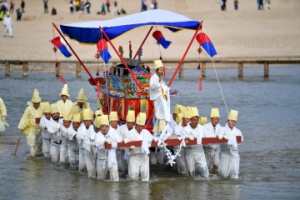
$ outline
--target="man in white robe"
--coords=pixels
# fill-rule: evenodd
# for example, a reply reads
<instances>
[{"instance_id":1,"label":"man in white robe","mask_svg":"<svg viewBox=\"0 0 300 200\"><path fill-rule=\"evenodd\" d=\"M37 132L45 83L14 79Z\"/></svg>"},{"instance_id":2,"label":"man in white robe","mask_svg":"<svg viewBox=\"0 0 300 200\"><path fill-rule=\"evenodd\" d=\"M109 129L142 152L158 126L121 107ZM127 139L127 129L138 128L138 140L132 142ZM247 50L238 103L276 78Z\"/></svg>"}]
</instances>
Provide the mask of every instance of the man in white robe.
<instances>
[{"instance_id":1,"label":"man in white robe","mask_svg":"<svg viewBox=\"0 0 300 200\"><path fill-rule=\"evenodd\" d=\"M204 136L207 137L212 137L214 138L221 134L222 134L222 128L220 124L219 125L219 120L220 116L218 108L213 108L211 109L210 122L206 124L205 124L203 128L204 130ZM219 171L219 163L220 149L220 145L218 144L205 144L204 147L205 154L208 167L209 170Z\"/></svg>"},{"instance_id":2,"label":"man in white robe","mask_svg":"<svg viewBox=\"0 0 300 200\"><path fill-rule=\"evenodd\" d=\"M153 136L148 130L144 129L145 124L146 120L146 113L142 113L140 112L137 117L136 122L136 127L129 131L124 142L141 140L142 142L142 146L140 147L130 146L129 151L130 156L129 161L128 171L129 179L134 180L149 181L150 174L149 163L149 148L151 145L151 143L154 138Z\"/></svg>"},{"instance_id":3,"label":"man in white robe","mask_svg":"<svg viewBox=\"0 0 300 200\"><path fill-rule=\"evenodd\" d=\"M51 140L51 136L49 132L48 133L48 128L47 128L50 122L51 116L51 107L49 103L50 102L46 102L42 104L42 110L44 115L42 117L40 121L39 125L41 129L42 137L43 141L42 146L43 155L46 157L50 158L50 154Z\"/></svg>"},{"instance_id":4,"label":"man in white robe","mask_svg":"<svg viewBox=\"0 0 300 200\"><path fill-rule=\"evenodd\" d=\"M228 116L227 122L224 128L223 129L223 135L218 138L222 139L223 136L224 138L228 139L228 143L226 144L221 144L220 166L220 175L225 178L229 177L232 178L236 179L239 177L239 173L240 157L238 151L238 145L236 140L236 136L242 136L242 142L243 140L242 132L235 126L238 119L238 111L234 110L231 110Z\"/></svg>"},{"instance_id":5,"label":"man in white robe","mask_svg":"<svg viewBox=\"0 0 300 200\"><path fill-rule=\"evenodd\" d=\"M72 169L78 170L79 160L79 145L76 138L78 133L78 130L80 126L81 122L81 117L80 113L77 113L73 115L72 122L71 126L69 127L67 131L67 135L69 139L68 154L69 162Z\"/></svg>"},{"instance_id":6,"label":"man in white robe","mask_svg":"<svg viewBox=\"0 0 300 200\"><path fill-rule=\"evenodd\" d=\"M65 112L72 109L73 104L71 100L69 100L70 95L69 94L68 86L66 83L61 90L61 93L59 94L61 98L61 100L57 101L58 108L60 113L60 118L64 118L63 117L65 114Z\"/></svg>"},{"instance_id":7,"label":"man in white robe","mask_svg":"<svg viewBox=\"0 0 300 200\"><path fill-rule=\"evenodd\" d=\"M69 163L68 160L68 151L69 141L70 143L67 133L68 128L71 126L71 122L73 115L72 111L70 110L66 110L63 119L63 123L61 129L62 142L60 150L60 163L63 164Z\"/></svg>"},{"instance_id":8,"label":"man in white robe","mask_svg":"<svg viewBox=\"0 0 300 200\"><path fill-rule=\"evenodd\" d=\"M4 132L5 130L5 125L8 126L9 126L6 120L7 116L7 111L6 107L2 98L0 96L0 132Z\"/></svg>"},{"instance_id":9,"label":"man in white robe","mask_svg":"<svg viewBox=\"0 0 300 200\"><path fill-rule=\"evenodd\" d=\"M85 149L84 144L84 140L86 133L94 129L93 128L92 121L94 117L93 116L93 111L89 109L84 109L83 112L83 122L78 129L76 137L79 147L79 170L83 172L86 167L86 165L84 153Z\"/></svg>"},{"instance_id":10,"label":"man in white robe","mask_svg":"<svg viewBox=\"0 0 300 200\"><path fill-rule=\"evenodd\" d=\"M209 176L209 174L202 144L202 138L204 137L203 128L198 122L199 120L199 116L198 109L195 107L191 107L191 123L187 126L184 128L185 132L185 136L192 140L196 139L197 141L197 145L187 145L185 148L185 156L187 175L193 177L197 176L196 172L198 171L200 172L200 176L207 177Z\"/></svg>"}]
</instances>

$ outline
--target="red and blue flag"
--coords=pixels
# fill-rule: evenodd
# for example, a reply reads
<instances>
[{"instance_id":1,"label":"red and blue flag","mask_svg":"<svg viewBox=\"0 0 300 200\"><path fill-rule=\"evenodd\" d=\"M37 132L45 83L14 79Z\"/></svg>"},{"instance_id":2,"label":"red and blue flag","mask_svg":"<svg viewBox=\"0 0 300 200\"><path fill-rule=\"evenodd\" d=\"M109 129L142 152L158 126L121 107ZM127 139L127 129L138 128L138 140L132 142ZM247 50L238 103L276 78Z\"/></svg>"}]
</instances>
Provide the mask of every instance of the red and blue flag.
<instances>
[{"instance_id":1,"label":"red and blue flag","mask_svg":"<svg viewBox=\"0 0 300 200\"><path fill-rule=\"evenodd\" d=\"M218 53L216 51L213 44L210 39L206 34L202 32L203 33L199 33L196 37L196 39L200 45L204 48L207 53L212 57Z\"/></svg>"},{"instance_id":2,"label":"red and blue flag","mask_svg":"<svg viewBox=\"0 0 300 200\"><path fill-rule=\"evenodd\" d=\"M59 36L56 37L51 40L51 42L54 46L58 48L65 57L69 57L73 55L68 51L68 50L64 44L62 42Z\"/></svg>"},{"instance_id":3,"label":"red and blue flag","mask_svg":"<svg viewBox=\"0 0 300 200\"><path fill-rule=\"evenodd\" d=\"M109 53L107 44L105 39L102 39L98 41L97 46L97 47L99 54L105 63L107 64L111 57L110 53Z\"/></svg>"},{"instance_id":4,"label":"red and blue flag","mask_svg":"<svg viewBox=\"0 0 300 200\"><path fill-rule=\"evenodd\" d=\"M172 42L165 39L161 31L157 30L158 31L153 32L153 36L157 41L158 43L162 45L166 50Z\"/></svg>"}]
</instances>

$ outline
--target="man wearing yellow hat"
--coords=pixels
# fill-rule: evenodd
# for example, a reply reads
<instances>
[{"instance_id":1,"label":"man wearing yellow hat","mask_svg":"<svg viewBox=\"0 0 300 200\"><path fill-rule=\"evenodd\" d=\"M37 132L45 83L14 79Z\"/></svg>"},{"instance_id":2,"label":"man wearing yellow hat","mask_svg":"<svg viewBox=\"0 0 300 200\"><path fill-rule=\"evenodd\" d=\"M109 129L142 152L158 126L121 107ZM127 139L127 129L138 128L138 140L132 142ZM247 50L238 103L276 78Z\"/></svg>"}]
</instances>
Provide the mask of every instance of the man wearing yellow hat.
<instances>
[{"instance_id":1,"label":"man wearing yellow hat","mask_svg":"<svg viewBox=\"0 0 300 200\"><path fill-rule=\"evenodd\" d=\"M42 146L43 155L46 157L50 158L51 137L50 133L49 133L47 128L50 122L51 118L51 107L49 103L50 102L43 102L45 103L41 104L43 114L44 114L41 119L39 125L41 129L42 137L43 141Z\"/></svg>"},{"instance_id":2,"label":"man wearing yellow hat","mask_svg":"<svg viewBox=\"0 0 300 200\"><path fill-rule=\"evenodd\" d=\"M71 110L72 110L73 114L80 113L82 113L83 109L90 109L90 106L88 102L87 101L87 100L84 90L81 88L78 94L77 98L77 102L74 103Z\"/></svg>"},{"instance_id":3,"label":"man wearing yellow hat","mask_svg":"<svg viewBox=\"0 0 300 200\"><path fill-rule=\"evenodd\" d=\"M72 169L78 170L79 156L79 146L76 138L81 122L81 117L80 113L78 113L73 115L72 122L71 126L68 128L67 133L69 139L68 154L69 162Z\"/></svg>"},{"instance_id":4,"label":"man wearing yellow hat","mask_svg":"<svg viewBox=\"0 0 300 200\"><path fill-rule=\"evenodd\" d=\"M61 129L62 138L62 142L60 150L60 164L61 162L63 164L68 163L68 149L69 141L67 133L68 128L71 126L71 122L73 115L72 111L71 110L67 110L63 118L63 123Z\"/></svg>"},{"instance_id":5,"label":"man wearing yellow hat","mask_svg":"<svg viewBox=\"0 0 300 200\"><path fill-rule=\"evenodd\" d=\"M41 130L39 126L39 121L43 114L42 109L40 105L41 99L39 95L38 89L34 89L32 96L32 99L25 111L19 123L18 128L19 129L24 132L24 133L27 137L27 143L30 147L30 156L34 156L41 153L42 151L42 143Z\"/></svg>"},{"instance_id":6,"label":"man wearing yellow hat","mask_svg":"<svg viewBox=\"0 0 300 200\"><path fill-rule=\"evenodd\" d=\"M60 115L60 113L58 109L57 103L53 103L52 105L51 103L51 118L47 128L51 136L51 145L50 149L51 159L52 162L57 163L59 162L60 155L61 141L62 140L61 135L61 129L62 123L59 117Z\"/></svg>"},{"instance_id":7,"label":"man wearing yellow hat","mask_svg":"<svg viewBox=\"0 0 300 200\"><path fill-rule=\"evenodd\" d=\"M117 143L122 141L122 138L118 135L117 131L109 126L108 117L107 115L103 115L99 117L100 119L100 133L96 134L95 145L97 148L97 179L105 180L108 172L109 170L110 177L110 181L119 181L118 165L117 160L116 153ZM104 144L106 142L112 145L112 148L108 150L105 149Z\"/></svg>"},{"instance_id":8,"label":"man wearing yellow hat","mask_svg":"<svg viewBox=\"0 0 300 200\"><path fill-rule=\"evenodd\" d=\"M87 169L88 177L92 178L96 178L96 171L97 153L97 149L95 145L96 137L97 135L101 135L100 127L101 125L101 117L96 117L94 120L93 125L93 129L92 129L85 134L84 139L84 144L83 146L85 147L84 151L84 155ZM104 140L102 140L103 142L103 146L104 144ZM102 168L104 168L103 166L102 164Z\"/></svg>"},{"instance_id":9,"label":"man wearing yellow hat","mask_svg":"<svg viewBox=\"0 0 300 200\"><path fill-rule=\"evenodd\" d=\"M183 113L180 113L176 116L178 117L182 116L182 120L178 123L177 129L175 129L175 134L182 137L185 137L185 127L187 127L190 122L191 114L191 107L185 107ZM179 173L186 174L185 154L185 150L183 147L180 152L180 156L177 156L176 158L177 170ZM179 149L179 147L176 147L175 149L176 153Z\"/></svg>"},{"instance_id":10,"label":"man wearing yellow hat","mask_svg":"<svg viewBox=\"0 0 300 200\"><path fill-rule=\"evenodd\" d=\"M141 140L142 142L142 146L140 147L130 146L129 151L128 149L130 156L129 161L128 172L129 178L132 180L137 180L141 179L141 181L149 181L149 176L150 172L149 165L149 148L151 145L151 143L154 138L153 136L148 130L144 129L145 124L146 120L146 113L142 113L140 112L137 117L136 121L136 125L133 129L129 131L124 142L131 141Z\"/></svg>"},{"instance_id":11,"label":"man wearing yellow hat","mask_svg":"<svg viewBox=\"0 0 300 200\"><path fill-rule=\"evenodd\" d=\"M212 138L218 137L218 135L222 134L222 128L219 122L220 117L219 110L218 108L213 108L211 109L210 122L206 124L203 126L204 132L204 136L207 137L214 137ZM218 144L206 144L208 145L204 145L204 149L208 167L209 170L212 170L219 171L219 163L220 149L220 145Z\"/></svg>"},{"instance_id":12,"label":"man wearing yellow hat","mask_svg":"<svg viewBox=\"0 0 300 200\"><path fill-rule=\"evenodd\" d=\"M173 118L175 122L177 120L177 116L179 113L183 113L184 109L184 107L182 105L178 104L176 104L173 110ZM177 121L176 123L178 124Z\"/></svg>"},{"instance_id":13,"label":"man wearing yellow hat","mask_svg":"<svg viewBox=\"0 0 300 200\"><path fill-rule=\"evenodd\" d=\"M7 111L6 107L2 98L0 96L0 132L4 132L5 130L5 125L8 126L9 126L6 120L7 116Z\"/></svg>"},{"instance_id":14,"label":"man wearing yellow hat","mask_svg":"<svg viewBox=\"0 0 300 200\"><path fill-rule=\"evenodd\" d=\"M238 145L236 140L236 136L242 136L242 142L243 140L242 132L238 129L235 126L238 119L238 111L236 110L231 110L228 116L227 122L223 130L224 130L223 135L224 138L228 139L228 143L227 144L223 144L221 145L220 166L220 175L225 178L231 176L229 177L237 179L239 177L239 173L240 157L238 151Z\"/></svg>"},{"instance_id":15,"label":"man wearing yellow hat","mask_svg":"<svg viewBox=\"0 0 300 200\"><path fill-rule=\"evenodd\" d=\"M119 124L119 119L117 111L111 111L109 115L109 117L110 127L114 129L118 132L119 132L119 127L118 122Z\"/></svg>"},{"instance_id":16,"label":"man wearing yellow hat","mask_svg":"<svg viewBox=\"0 0 300 200\"><path fill-rule=\"evenodd\" d=\"M202 139L204 136L203 130L202 126L198 123L199 121L199 113L197 107L191 107L190 111L191 123L187 126L184 128L186 137L187 137L191 140L197 139L197 145L189 145L185 147L185 159L186 163L187 175L190 176L194 177L197 175L196 172L199 171L201 176L206 177L210 176L209 175L207 164L202 144Z\"/></svg>"},{"instance_id":17,"label":"man wearing yellow hat","mask_svg":"<svg viewBox=\"0 0 300 200\"><path fill-rule=\"evenodd\" d=\"M93 130L93 127L92 122L94 117L93 115L93 111L90 109L84 109L83 112L83 122L78 129L76 137L77 141L79 145L79 170L83 172L86 167L84 152L85 150L84 144L84 140L86 133Z\"/></svg>"},{"instance_id":18,"label":"man wearing yellow hat","mask_svg":"<svg viewBox=\"0 0 300 200\"><path fill-rule=\"evenodd\" d=\"M10 14L8 10L6 13L6 16L4 17L3 24L5 28L4 33L4 37L9 36L9 37L13 37L12 34L12 30L13 22L10 16Z\"/></svg>"},{"instance_id":19,"label":"man wearing yellow hat","mask_svg":"<svg viewBox=\"0 0 300 200\"><path fill-rule=\"evenodd\" d=\"M66 85L65 83L62 89L61 88L61 93L59 94L61 98L61 100L57 101L58 111L59 109L60 114L60 118L63 118L64 115L67 110L71 110L73 105L72 101L68 99L70 97L68 87L67 83Z\"/></svg>"},{"instance_id":20,"label":"man wearing yellow hat","mask_svg":"<svg viewBox=\"0 0 300 200\"><path fill-rule=\"evenodd\" d=\"M125 139L127 136L129 132L129 131L133 129L135 125L135 111L131 110L128 110L126 118L126 124L120 126L119 132L122 139ZM120 154L118 158L118 162L120 162L119 170L120 170L122 175L126 175L128 172L128 164L129 156L125 151L125 149L121 149L120 152Z\"/></svg>"},{"instance_id":21,"label":"man wearing yellow hat","mask_svg":"<svg viewBox=\"0 0 300 200\"><path fill-rule=\"evenodd\" d=\"M155 73L151 76L150 81L150 100L154 101L155 114L156 120L153 130L155 136L159 136L160 134L164 129L167 121L170 121L170 104L169 91L169 87L164 83L163 78L163 68L164 68L163 64L161 60L155 60L154 63Z\"/></svg>"}]
</instances>

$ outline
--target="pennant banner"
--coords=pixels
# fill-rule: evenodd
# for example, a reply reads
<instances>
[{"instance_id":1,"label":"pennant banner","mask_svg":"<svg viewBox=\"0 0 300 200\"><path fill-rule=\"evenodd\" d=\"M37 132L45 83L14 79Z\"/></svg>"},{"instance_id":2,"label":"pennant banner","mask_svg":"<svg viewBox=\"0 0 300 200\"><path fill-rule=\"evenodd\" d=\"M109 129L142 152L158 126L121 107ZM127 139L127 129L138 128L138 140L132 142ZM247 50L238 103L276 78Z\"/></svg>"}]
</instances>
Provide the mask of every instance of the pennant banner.
<instances>
[{"instance_id":1,"label":"pennant banner","mask_svg":"<svg viewBox=\"0 0 300 200\"><path fill-rule=\"evenodd\" d=\"M207 53L212 57L218 53L216 51L213 44L210 39L206 34L202 32L203 33L199 33L196 37L196 39L200 45L204 48Z\"/></svg>"},{"instance_id":2,"label":"pennant banner","mask_svg":"<svg viewBox=\"0 0 300 200\"><path fill-rule=\"evenodd\" d=\"M162 45L166 50L172 42L165 39L161 31L157 30L158 31L153 32L153 36L157 41L158 43Z\"/></svg>"},{"instance_id":3,"label":"pennant banner","mask_svg":"<svg viewBox=\"0 0 300 200\"><path fill-rule=\"evenodd\" d=\"M97 46L98 51L101 57L106 64L107 64L111 57L110 53L109 53L107 44L105 39L102 39L98 41Z\"/></svg>"},{"instance_id":4,"label":"pennant banner","mask_svg":"<svg viewBox=\"0 0 300 200\"><path fill-rule=\"evenodd\" d=\"M65 57L69 57L73 55L68 51L68 50L65 45L61 42L61 40L59 36L56 37L51 40L51 43L58 48Z\"/></svg>"}]
</instances>

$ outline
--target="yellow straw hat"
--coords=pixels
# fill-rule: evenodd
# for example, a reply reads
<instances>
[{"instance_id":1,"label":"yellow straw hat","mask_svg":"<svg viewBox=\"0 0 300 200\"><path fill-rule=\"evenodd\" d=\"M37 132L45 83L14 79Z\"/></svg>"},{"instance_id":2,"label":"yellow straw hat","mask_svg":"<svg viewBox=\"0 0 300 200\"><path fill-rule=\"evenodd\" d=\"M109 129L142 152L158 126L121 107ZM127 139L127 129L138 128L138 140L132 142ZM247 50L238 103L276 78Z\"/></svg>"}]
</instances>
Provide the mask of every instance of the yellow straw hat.
<instances>
[{"instance_id":1,"label":"yellow straw hat","mask_svg":"<svg viewBox=\"0 0 300 200\"><path fill-rule=\"evenodd\" d=\"M119 120L118 116L117 111L111 111L109 115L109 121L119 121Z\"/></svg>"},{"instance_id":2,"label":"yellow straw hat","mask_svg":"<svg viewBox=\"0 0 300 200\"><path fill-rule=\"evenodd\" d=\"M36 89L35 88L32 95L32 99L31 102L36 103L40 103L41 101L41 97L39 95L39 91Z\"/></svg>"},{"instance_id":3,"label":"yellow straw hat","mask_svg":"<svg viewBox=\"0 0 300 200\"><path fill-rule=\"evenodd\" d=\"M201 125L205 125L207 122L207 117L202 117L202 115L199 119L199 124Z\"/></svg>"},{"instance_id":4,"label":"yellow straw hat","mask_svg":"<svg viewBox=\"0 0 300 200\"><path fill-rule=\"evenodd\" d=\"M198 108L196 107L191 107L190 114L191 118L197 116L195 117L199 117L199 115Z\"/></svg>"},{"instance_id":5,"label":"yellow straw hat","mask_svg":"<svg viewBox=\"0 0 300 200\"><path fill-rule=\"evenodd\" d=\"M64 116L64 120L69 121L71 121L73 116L73 112L71 110L67 110L64 114L63 118Z\"/></svg>"},{"instance_id":6,"label":"yellow straw hat","mask_svg":"<svg viewBox=\"0 0 300 200\"><path fill-rule=\"evenodd\" d=\"M228 120L230 120L237 121L238 119L238 111L236 110L230 110L229 114L228 115Z\"/></svg>"},{"instance_id":7,"label":"yellow straw hat","mask_svg":"<svg viewBox=\"0 0 300 200\"><path fill-rule=\"evenodd\" d=\"M105 125L109 125L108 115L103 115L99 117L100 119L100 126Z\"/></svg>"},{"instance_id":8,"label":"yellow straw hat","mask_svg":"<svg viewBox=\"0 0 300 200\"><path fill-rule=\"evenodd\" d=\"M51 103L51 114L58 113L60 113L58 107L57 103L53 103L52 105Z\"/></svg>"},{"instance_id":9,"label":"yellow straw hat","mask_svg":"<svg viewBox=\"0 0 300 200\"><path fill-rule=\"evenodd\" d=\"M163 64L161 60L155 60L154 62L154 66L155 70L161 67L163 67Z\"/></svg>"},{"instance_id":10,"label":"yellow straw hat","mask_svg":"<svg viewBox=\"0 0 300 200\"><path fill-rule=\"evenodd\" d=\"M127 116L126 117L126 121L129 122L135 122L135 111L131 110L128 110Z\"/></svg>"},{"instance_id":11,"label":"yellow straw hat","mask_svg":"<svg viewBox=\"0 0 300 200\"><path fill-rule=\"evenodd\" d=\"M81 122L81 114L79 113L77 113L73 115L72 121L75 122Z\"/></svg>"},{"instance_id":12,"label":"yellow straw hat","mask_svg":"<svg viewBox=\"0 0 300 200\"><path fill-rule=\"evenodd\" d=\"M41 106L42 108L42 112L45 113L51 113L51 106L49 102L44 102L44 104L43 102Z\"/></svg>"},{"instance_id":13,"label":"yellow straw hat","mask_svg":"<svg viewBox=\"0 0 300 200\"><path fill-rule=\"evenodd\" d=\"M175 114L182 113L184 109L183 110L183 106L179 104L176 104L173 110L173 114Z\"/></svg>"},{"instance_id":14,"label":"yellow straw hat","mask_svg":"<svg viewBox=\"0 0 300 200\"><path fill-rule=\"evenodd\" d=\"M183 113L178 113L176 117L176 124L179 124L181 121L182 123Z\"/></svg>"},{"instance_id":15,"label":"yellow straw hat","mask_svg":"<svg viewBox=\"0 0 300 200\"><path fill-rule=\"evenodd\" d=\"M145 125L146 119L146 113L141 113L141 111L138 115L136 120L136 124L141 125Z\"/></svg>"},{"instance_id":16,"label":"yellow straw hat","mask_svg":"<svg viewBox=\"0 0 300 200\"><path fill-rule=\"evenodd\" d=\"M86 102L87 98L86 100L86 96L83 89L81 88L78 94L77 99L78 102L82 102L82 103Z\"/></svg>"},{"instance_id":17,"label":"yellow straw hat","mask_svg":"<svg viewBox=\"0 0 300 200\"><path fill-rule=\"evenodd\" d=\"M63 96L64 95L70 97L68 87L67 83L66 85L65 83L62 89L61 88L61 93L58 95Z\"/></svg>"},{"instance_id":18,"label":"yellow straw hat","mask_svg":"<svg viewBox=\"0 0 300 200\"><path fill-rule=\"evenodd\" d=\"M98 109L98 111L97 109L95 113L96 117L99 116L103 115L103 113L102 109Z\"/></svg>"},{"instance_id":19,"label":"yellow straw hat","mask_svg":"<svg viewBox=\"0 0 300 200\"><path fill-rule=\"evenodd\" d=\"M100 128L101 124L101 116L97 116L94 121L93 123L94 127L99 128Z\"/></svg>"},{"instance_id":20,"label":"yellow straw hat","mask_svg":"<svg viewBox=\"0 0 300 200\"><path fill-rule=\"evenodd\" d=\"M191 107L185 107L183 114L183 118L187 118L190 119L191 117L190 113L191 115Z\"/></svg>"},{"instance_id":21,"label":"yellow straw hat","mask_svg":"<svg viewBox=\"0 0 300 200\"><path fill-rule=\"evenodd\" d=\"M93 120L93 111L90 109L84 109L83 112L83 120Z\"/></svg>"},{"instance_id":22,"label":"yellow straw hat","mask_svg":"<svg viewBox=\"0 0 300 200\"><path fill-rule=\"evenodd\" d=\"M213 108L212 107L211 112L210 118L214 118L215 117L220 118L219 109L217 108Z\"/></svg>"}]
</instances>

